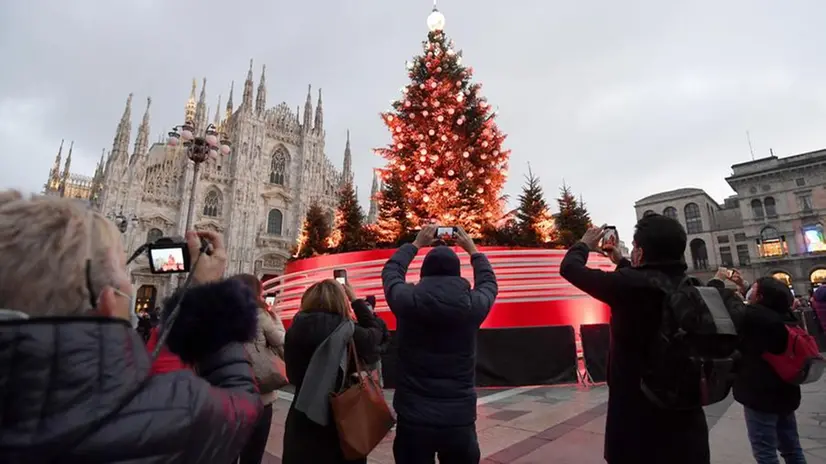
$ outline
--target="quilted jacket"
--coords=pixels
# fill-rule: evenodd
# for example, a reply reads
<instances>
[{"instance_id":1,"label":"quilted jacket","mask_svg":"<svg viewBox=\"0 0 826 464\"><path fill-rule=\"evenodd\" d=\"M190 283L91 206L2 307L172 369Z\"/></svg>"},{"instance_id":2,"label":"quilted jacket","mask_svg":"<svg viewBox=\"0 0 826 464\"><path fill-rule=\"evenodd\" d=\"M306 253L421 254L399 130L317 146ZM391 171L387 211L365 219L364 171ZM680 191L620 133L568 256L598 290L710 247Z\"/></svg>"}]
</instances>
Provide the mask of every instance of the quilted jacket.
<instances>
[{"instance_id":1,"label":"quilted jacket","mask_svg":"<svg viewBox=\"0 0 826 464\"><path fill-rule=\"evenodd\" d=\"M261 406L243 346L237 341L229 341L203 353L194 364L197 372L186 370L151 376L151 359L141 338L126 321L100 317L71 318L0 318L0 463L185 463L228 464L236 459L257 421ZM185 324L187 303L184 299L181 325Z\"/></svg>"}]
</instances>

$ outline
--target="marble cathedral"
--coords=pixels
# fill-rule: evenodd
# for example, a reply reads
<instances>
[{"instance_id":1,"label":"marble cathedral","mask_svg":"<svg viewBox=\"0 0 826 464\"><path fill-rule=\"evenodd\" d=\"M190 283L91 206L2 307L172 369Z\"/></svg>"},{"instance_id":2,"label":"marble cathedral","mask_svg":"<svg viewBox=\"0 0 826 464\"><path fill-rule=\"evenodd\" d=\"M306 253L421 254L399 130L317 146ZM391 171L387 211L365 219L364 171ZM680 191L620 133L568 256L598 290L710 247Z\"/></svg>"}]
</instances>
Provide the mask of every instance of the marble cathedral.
<instances>
[{"instance_id":1,"label":"marble cathedral","mask_svg":"<svg viewBox=\"0 0 826 464\"><path fill-rule=\"evenodd\" d=\"M325 137L321 90L314 110L310 90L302 113L283 103L268 109L264 67L254 95L252 61L244 86L241 105L234 107L232 89L223 116L219 107L212 122L232 143L232 153L201 165L196 191L192 223L195 229L211 229L224 234L229 256L228 274L251 273L260 276L281 274L300 231L307 208L314 199L328 211L332 222L337 202L338 187L344 179L352 179L349 133L344 155L343 171L339 171L325 154ZM128 222L123 237L129 255L138 247L161 236L183 236L192 184L193 166L181 147L161 143L149 144L151 99L147 98L145 109L131 153L129 147L131 137L133 97L130 93L108 157L102 157L92 178L70 173L72 147L68 152L65 167L61 172L62 144L43 193L87 200L108 217L126 218ZM133 284L138 288L138 308L158 306L161 297L171 292L171 277L150 274L145 256L132 263ZM196 135L201 134L209 123L206 106L206 82L204 78L198 99L194 80L183 120L193 122Z\"/></svg>"}]
</instances>

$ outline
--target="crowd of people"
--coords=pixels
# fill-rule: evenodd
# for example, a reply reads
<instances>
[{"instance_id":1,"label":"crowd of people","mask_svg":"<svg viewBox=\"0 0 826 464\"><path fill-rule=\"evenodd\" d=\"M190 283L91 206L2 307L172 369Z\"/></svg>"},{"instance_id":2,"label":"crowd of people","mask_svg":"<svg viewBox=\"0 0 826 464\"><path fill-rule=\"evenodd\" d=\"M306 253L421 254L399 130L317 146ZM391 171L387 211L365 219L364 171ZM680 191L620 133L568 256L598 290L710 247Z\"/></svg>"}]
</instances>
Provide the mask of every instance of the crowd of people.
<instances>
[{"instance_id":1,"label":"crowd of people","mask_svg":"<svg viewBox=\"0 0 826 464\"><path fill-rule=\"evenodd\" d=\"M376 299L332 278L314 283L303 292L299 310L287 331L277 311L266 303L261 281L247 273L226 278L227 254L221 235L211 232L188 232L186 238L192 263L191 285L180 287L160 308L134 320L134 294L118 229L103 216L74 201L53 197L28 197L13 191L0 193L0 261L0 285L0 339L3 379L0 431L0 463L82 462L87 463L262 463L278 391L289 383L296 388L284 427L282 463L288 464L367 463L366 454L355 456L332 400L347 388L381 376L381 357L390 342L389 330L375 311ZM642 217L636 226L630 260L601 242L607 228L592 228L566 254L559 273L573 285L612 307L605 459L612 464L710 464L708 428L702 406L712 401L720 382L733 388L734 399L744 406L749 441L758 464L788 463L805 463L794 415L801 402L800 386L782 379L765 356L784 353L798 321L793 311L798 305L786 285L769 277L748 285L736 271L723 269L701 287L712 290L727 312L726 317L698 318L699 327L717 326L722 337L702 340L729 340L736 327L736 350L696 351L685 334L668 340L664 314L675 308L694 311L675 295L691 295L684 257L687 233L677 221L657 214ZM496 276L487 258L461 228L456 228L454 244L469 254L474 283L462 278L460 258L451 247L438 246L437 225L426 225L411 244L402 245L385 264L381 275L385 299L398 324L393 343L397 351L394 456L399 464L479 464L481 457L476 428L476 336L498 295ZM681 379L667 378L662 362L677 363L714 359L714 366L700 365L701 395L695 398ZM606 253L618 267L611 273L586 266L592 252ZM409 267L421 248L427 248L417 284L405 280ZM817 310L826 307L826 288L811 296ZM386 433L392 425L364 432Z\"/></svg>"}]
</instances>

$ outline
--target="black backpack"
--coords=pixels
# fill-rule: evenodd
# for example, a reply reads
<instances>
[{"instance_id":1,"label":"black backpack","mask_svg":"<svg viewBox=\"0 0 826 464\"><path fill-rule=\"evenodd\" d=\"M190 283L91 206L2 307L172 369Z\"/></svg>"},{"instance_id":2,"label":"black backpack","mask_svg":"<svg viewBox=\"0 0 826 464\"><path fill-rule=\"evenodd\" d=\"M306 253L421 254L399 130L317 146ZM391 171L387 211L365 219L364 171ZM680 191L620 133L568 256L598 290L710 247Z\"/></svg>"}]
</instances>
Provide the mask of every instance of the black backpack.
<instances>
[{"instance_id":1,"label":"black backpack","mask_svg":"<svg viewBox=\"0 0 826 464\"><path fill-rule=\"evenodd\" d=\"M664 293L660 327L656 338L648 348L643 364L641 383L642 391L650 401L661 408L680 410L693 409L719 402L728 396L733 384L737 354L738 338L735 321L742 312L742 300L731 298L729 305L739 304L739 307L727 307L721 292L726 291L704 286L697 278L685 277L677 283L663 274L651 278L651 283Z\"/></svg>"}]
</instances>

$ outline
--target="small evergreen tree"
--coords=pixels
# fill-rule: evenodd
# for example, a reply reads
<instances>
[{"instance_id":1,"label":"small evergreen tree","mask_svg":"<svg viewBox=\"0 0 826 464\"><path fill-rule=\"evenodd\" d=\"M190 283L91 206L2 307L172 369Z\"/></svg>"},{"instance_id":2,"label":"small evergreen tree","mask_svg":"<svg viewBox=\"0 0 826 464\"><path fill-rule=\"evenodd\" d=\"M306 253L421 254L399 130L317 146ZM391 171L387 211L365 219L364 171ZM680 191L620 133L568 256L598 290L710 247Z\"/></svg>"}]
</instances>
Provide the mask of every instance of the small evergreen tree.
<instances>
[{"instance_id":1,"label":"small evergreen tree","mask_svg":"<svg viewBox=\"0 0 826 464\"><path fill-rule=\"evenodd\" d=\"M333 233L338 243L333 244L336 252L345 252L356 251L365 249L365 238L364 224L365 216L361 207L358 202L355 190L351 182L347 182L342 187L339 193L339 200L336 215L336 225Z\"/></svg>"},{"instance_id":2,"label":"small evergreen tree","mask_svg":"<svg viewBox=\"0 0 826 464\"><path fill-rule=\"evenodd\" d=\"M331 230L328 219L320 205L314 201L307 210L306 216L299 239L296 257L300 259L307 258L323 254L328 251L327 245Z\"/></svg>"},{"instance_id":3,"label":"small evergreen tree","mask_svg":"<svg viewBox=\"0 0 826 464\"><path fill-rule=\"evenodd\" d=\"M539 178L534 176L529 167L526 183L522 189L522 194L518 197L519 205L516 215L516 227L519 243L526 247L546 246L552 242L555 238L554 220L545 199L543 190L539 182Z\"/></svg>"},{"instance_id":4,"label":"small evergreen tree","mask_svg":"<svg viewBox=\"0 0 826 464\"><path fill-rule=\"evenodd\" d=\"M376 236L376 240L383 246L395 246L398 242L408 238L414 228L414 224L408 216L408 199L405 195L405 183L397 177L391 177L384 182L379 197L379 212L377 222L372 229Z\"/></svg>"},{"instance_id":5,"label":"small evergreen tree","mask_svg":"<svg viewBox=\"0 0 826 464\"><path fill-rule=\"evenodd\" d=\"M575 244L584 234L592 224L588 213L583 203L575 198L569 186L564 183L561 189L561 194L557 201L559 208L559 212L554 217L558 236L556 243L563 248L569 248Z\"/></svg>"}]
</instances>

